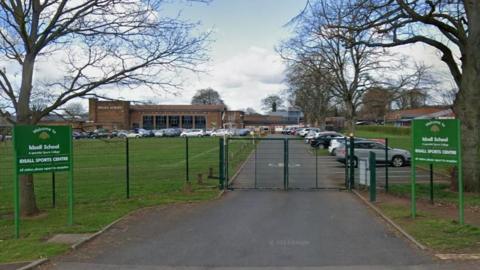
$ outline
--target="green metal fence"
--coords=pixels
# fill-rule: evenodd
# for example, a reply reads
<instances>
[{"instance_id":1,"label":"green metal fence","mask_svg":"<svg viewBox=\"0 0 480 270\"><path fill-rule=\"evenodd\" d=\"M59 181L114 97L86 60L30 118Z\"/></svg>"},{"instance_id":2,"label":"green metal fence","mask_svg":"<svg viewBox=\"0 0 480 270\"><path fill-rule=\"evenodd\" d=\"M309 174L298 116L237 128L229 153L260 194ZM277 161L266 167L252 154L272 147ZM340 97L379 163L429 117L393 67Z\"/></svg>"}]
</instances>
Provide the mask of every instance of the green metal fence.
<instances>
[{"instance_id":1,"label":"green metal fence","mask_svg":"<svg viewBox=\"0 0 480 270\"><path fill-rule=\"evenodd\" d=\"M92 204L118 200L125 200L132 197L156 196L172 192L182 191L187 181L195 185L201 182L203 188L214 188L220 186L219 138L211 137L203 138L150 138L128 139L87 139L74 141L74 195L76 204ZM67 199L67 173L45 173L34 175L36 202L41 210L52 207L66 207ZM13 209L13 150L11 141L0 142L0 219L9 219Z\"/></svg>"}]
</instances>

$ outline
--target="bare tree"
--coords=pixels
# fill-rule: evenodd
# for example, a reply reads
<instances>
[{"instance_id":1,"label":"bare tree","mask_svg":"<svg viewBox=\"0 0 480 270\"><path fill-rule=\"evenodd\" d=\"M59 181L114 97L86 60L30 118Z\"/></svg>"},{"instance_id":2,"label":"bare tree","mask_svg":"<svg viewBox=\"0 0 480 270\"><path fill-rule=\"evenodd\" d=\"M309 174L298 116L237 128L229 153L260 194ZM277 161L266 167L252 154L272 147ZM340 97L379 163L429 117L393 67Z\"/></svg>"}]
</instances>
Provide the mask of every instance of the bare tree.
<instances>
[{"instance_id":1,"label":"bare tree","mask_svg":"<svg viewBox=\"0 0 480 270\"><path fill-rule=\"evenodd\" d=\"M123 87L135 88L141 86L153 89L165 89L171 86L178 86L179 81L175 80L181 71L188 70L195 71L198 64L207 59L204 48L208 33L197 36L190 34L197 24L184 21L177 17L162 17L160 9L164 4L164 0L112 0L78 1L56 0L47 1L30 0L28 1L0 1L0 62L8 68L0 69L0 95L1 101L0 115L18 124L35 124L45 116L73 99L91 94L96 90ZM38 213L35 197L33 176L21 176L21 215L33 215ZM47 69L51 72L45 74L37 71ZM9 117L9 111L13 112L16 118Z\"/></svg>"},{"instance_id":2,"label":"bare tree","mask_svg":"<svg viewBox=\"0 0 480 270\"><path fill-rule=\"evenodd\" d=\"M308 60L303 62L293 62L287 70L287 82L289 86L288 91L295 106L302 109L304 116L306 122L324 129L326 125L326 119L329 108L329 103L332 97L332 79L327 72L322 71L321 67L317 66L311 61Z\"/></svg>"},{"instance_id":3,"label":"bare tree","mask_svg":"<svg viewBox=\"0 0 480 270\"><path fill-rule=\"evenodd\" d=\"M342 24L341 29L354 30L359 33L372 33L374 37L367 39L361 39L357 43L372 47L381 47L385 48L420 43L433 47L441 54L441 59L447 66L459 90L455 97L454 108L457 117L461 120L463 149L462 154L465 183L466 190L480 192L480 138L480 82L479 78L480 62L480 51L478 47L480 36L480 3L476 0L452 1L444 0L352 0L348 9L351 14L356 14L359 19L357 25Z\"/></svg>"},{"instance_id":4,"label":"bare tree","mask_svg":"<svg viewBox=\"0 0 480 270\"><path fill-rule=\"evenodd\" d=\"M73 119L78 119L85 115L87 112L83 105L79 102L72 102L64 106L63 110L68 118Z\"/></svg>"},{"instance_id":5,"label":"bare tree","mask_svg":"<svg viewBox=\"0 0 480 270\"><path fill-rule=\"evenodd\" d=\"M224 104L224 102L221 98L220 94L218 92L211 88L205 88L207 89L202 89L198 90L194 96L192 97L191 104L196 105L220 105Z\"/></svg>"},{"instance_id":6,"label":"bare tree","mask_svg":"<svg viewBox=\"0 0 480 270\"><path fill-rule=\"evenodd\" d=\"M292 21L295 26L295 36L280 47L292 51L295 59L313 59L326 72L332 74L332 83L331 88L333 97L343 105L348 131L354 131L356 115L362 101L362 97L365 92L372 84L372 72L378 72L382 67L381 58L385 53L380 50L356 43L360 40L369 39L369 34L365 32L356 32L348 29L327 27L331 25L350 24L355 26L356 16L347 12L349 0L328 0L323 1L310 1L303 12Z\"/></svg>"},{"instance_id":7,"label":"bare tree","mask_svg":"<svg viewBox=\"0 0 480 270\"><path fill-rule=\"evenodd\" d=\"M269 95L261 101L263 110L271 112L275 112L279 109L283 107L284 100L279 96L277 95Z\"/></svg>"}]
</instances>

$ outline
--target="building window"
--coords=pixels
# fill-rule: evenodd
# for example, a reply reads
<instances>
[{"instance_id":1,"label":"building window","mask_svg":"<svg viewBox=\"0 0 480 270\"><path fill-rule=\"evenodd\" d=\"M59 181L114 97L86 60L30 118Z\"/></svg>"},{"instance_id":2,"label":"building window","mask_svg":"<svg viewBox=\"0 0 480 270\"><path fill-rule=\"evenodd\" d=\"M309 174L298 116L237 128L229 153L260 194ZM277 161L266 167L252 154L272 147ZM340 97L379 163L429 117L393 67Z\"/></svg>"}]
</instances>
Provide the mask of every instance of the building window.
<instances>
[{"instance_id":1,"label":"building window","mask_svg":"<svg viewBox=\"0 0 480 270\"><path fill-rule=\"evenodd\" d=\"M200 129L205 129L206 127L206 120L205 116L195 116L195 128Z\"/></svg>"},{"instance_id":2,"label":"building window","mask_svg":"<svg viewBox=\"0 0 480 270\"><path fill-rule=\"evenodd\" d=\"M169 127L172 128L179 128L180 126L180 117L178 116L169 116Z\"/></svg>"},{"instance_id":3,"label":"building window","mask_svg":"<svg viewBox=\"0 0 480 270\"><path fill-rule=\"evenodd\" d=\"M143 117L143 128L148 130L152 130L153 128L154 121L154 117L150 115L146 115L144 116Z\"/></svg>"},{"instance_id":4,"label":"building window","mask_svg":"<svg viewBox=\"0 0 480 270\"><path fill-rule=\"evenodd\" d=\"M156 116L155 119L156 125L156 129L163 129L167 128L167 116Z\"/></svg>"},{"instance_id":5,"label":"building window","mask_svg":"<svg viewBox=\"0 0 480 270\"><path fill-rule=\"evenodd\" d=\"M193 116L182 116L182 128L189 129L193 128Z\"/></svg>"}]
</instances>

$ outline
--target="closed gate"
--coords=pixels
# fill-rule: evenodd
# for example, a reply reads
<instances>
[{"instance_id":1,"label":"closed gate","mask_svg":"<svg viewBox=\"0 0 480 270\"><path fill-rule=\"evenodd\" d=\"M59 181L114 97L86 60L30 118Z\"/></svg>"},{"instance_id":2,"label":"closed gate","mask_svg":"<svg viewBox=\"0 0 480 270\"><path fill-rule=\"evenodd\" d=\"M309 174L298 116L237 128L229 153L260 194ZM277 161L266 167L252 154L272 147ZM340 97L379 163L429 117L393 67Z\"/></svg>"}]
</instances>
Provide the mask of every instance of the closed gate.
<instances>
[{"instance_id":1,"label":"closed gate","mask_svg":"<svg viewBox=\"0 0 480 270\"><path fill-rule=\"evenodd\" d=\"M271 138L229 138L226 140L225 157L227 187L234 189L339 189L345 188L345 165L337 162L334 157L326 155L326 151L319 152L319 150L311 147L303 141L303 138L289 137L273 137ZM243 162L233 162L237 159L243 159Z\"/></svg>"}]
</instances>

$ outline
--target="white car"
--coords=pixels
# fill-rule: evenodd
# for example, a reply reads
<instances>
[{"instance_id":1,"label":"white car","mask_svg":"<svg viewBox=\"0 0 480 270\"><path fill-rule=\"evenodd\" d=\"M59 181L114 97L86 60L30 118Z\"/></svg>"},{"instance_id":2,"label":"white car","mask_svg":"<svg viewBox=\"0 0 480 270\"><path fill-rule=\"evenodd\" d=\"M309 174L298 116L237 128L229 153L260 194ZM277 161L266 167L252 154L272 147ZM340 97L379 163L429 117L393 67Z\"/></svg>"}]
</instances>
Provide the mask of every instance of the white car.
<instances>
[{"instance_id":1,"label":"white car","mask_svg":"<svg viewBox=\"0 0 480 270\"><path fill-rule=\"evenodd\" d=\"M219 136L217 137L223 136L221 137L226 136L233 136L233 132L229 131L231 130L223 129L219 129L214 131L211 133L211 136Z\"/></svg>"},{"instance_id":2,"label":"white car","mask_svg":"<svg viewBox=\"0 0 480 270\"><path fill-rule=\"evenodd\" d=\"M320 129L315 128L311 128L304 137L305 139L305 143L309 144L311 140L316 138L321 134Z\"/></svg>"},{"instance_id":3,"label":"white car","mask_svg":"<svg viewBox=\"0 0 480 270\"><path fill-rule=\"evenodd\" d=\"M300 130L297 134L300 136L305 137L310 131L319 132L320 132L320 129L316 128L304 128Z\"/></svg>"},{"instance_id":4,"label":"white car","mask_svg":"<svg viewBox=\"0 0 480 270\"><path fill-rule=\"evenodd\" d=\"M129 138L138 138L142 137L142 135L138 133L131 132L127 134L126 137Z\"/></svg>"},{"instance_id":5,"label":"white car","mask_svg":"<svg viewBox=\"0 0 480 270\"><path fill-rule=\"evenodd\" d=\"M162 129L160 130L153 130L153 133L154 137L163 137L164 135L164 130Z\"/></svg>"},{"instance_id":6,"label":"white car","mask_svg":"<svg viewBox=\"0 0 480 270\"><path fill-rule=\"evenodd\" d=\"M182 137L201 137L205 136L205 132L201 129L193 129L189 130L185 130L179 135Z\"/></svg>"},{"instance_id":7,"label":"white car","mask_svg":"<svg viewBox=\"0 0 480 270\"><path fill-rule=\"evenodd\" d=\"M336 149L341 146L345 143L345 137L339 137L332 138L330 142L330 146L328 148L328 152L333 156L337 155L336 154Z\"/></svg>"}]
</instances>

